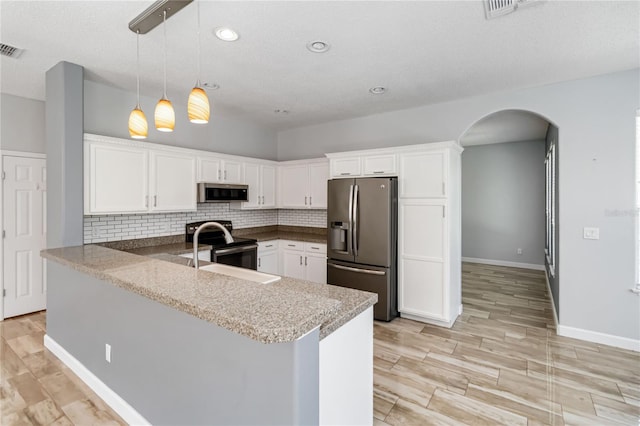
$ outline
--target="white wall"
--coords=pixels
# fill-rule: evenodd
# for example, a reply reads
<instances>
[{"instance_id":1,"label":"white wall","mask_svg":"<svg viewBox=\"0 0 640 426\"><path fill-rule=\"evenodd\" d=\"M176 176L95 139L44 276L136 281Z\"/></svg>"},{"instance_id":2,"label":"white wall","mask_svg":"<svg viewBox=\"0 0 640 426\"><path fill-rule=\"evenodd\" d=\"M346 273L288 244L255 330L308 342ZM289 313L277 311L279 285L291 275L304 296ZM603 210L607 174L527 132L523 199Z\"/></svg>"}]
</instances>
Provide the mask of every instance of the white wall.
<instances>
[{"instance_id":1,"label":"white wall","mask_svg":"<svg viewBox=\"0 0 640 426\"><path fill-rule=\"evenodd\" d=\"M36 100L0 93L1 112L0 117L0 149L4 150L21 151L39 153L45 153L45 102Z\"/></svg>"},{"instance_id":2,"label":"white wall","mask_svg":"<svg viewBox=\"0 0 640 426\"><path fill-rule=\"evenodd\" d=\"M537 140L466 147L462 155L462 256L469 258L503 261L539 265L544 265L545 221L545 140ZM517 248L522 249L522 254L517 254Z\"/></svg>"},{"instance_id":3,"label":"white wall","mask_svg":"<svg viewBox=\"0 0 640 426\"><path fill-rule=\"evenodd\" d=\"M172 99L176 117L175 132L163 133L154 129L154 111L158 98L141 97L140 103L149 124L149 132L148 141L195 149L267 159L277 159L277 139L275 130L238 118L223 115L215 108L215 98L210 95L212 109L209 124L193 124L188 121L186 103L187 93L182 100ZM129 139L128 126L128 116L136 104L136 94L109 86L85 80L84 89L84 126L85 132L102 135Z\"/></svg>"},{"instance_id":4,"label":"white wall","mask_svg":"<svg viewBox=\"0 0 640 426\"><path fill-rule=\"evenodd\" d=\"M560 294L561 325L640 341L640 304L637 296L628 291L635 281L634 219L632 215L614 216L606 213L612 210L634 211L634 164L635 114L640 105L640 69L538 87L506 92L499 92L462 100L289 130L278 135L278 158L282 160L317 157L323 153L368 148L459 139L468 128L484 116L504 109L524 109L541 115L559 127L559 174L560 236L559 259L563 273ZM586 226L600 227L600 240L582 240L582 229Z\"/></svg>"}]
</instances>

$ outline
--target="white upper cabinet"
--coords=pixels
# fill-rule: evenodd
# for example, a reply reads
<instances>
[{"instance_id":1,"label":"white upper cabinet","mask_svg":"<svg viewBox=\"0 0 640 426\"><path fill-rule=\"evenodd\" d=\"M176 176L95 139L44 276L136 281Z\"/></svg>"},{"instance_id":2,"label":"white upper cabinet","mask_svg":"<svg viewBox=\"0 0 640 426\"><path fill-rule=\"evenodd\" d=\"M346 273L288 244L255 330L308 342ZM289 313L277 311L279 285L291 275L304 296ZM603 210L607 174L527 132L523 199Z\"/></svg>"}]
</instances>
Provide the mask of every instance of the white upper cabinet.
<instances>
[{"instance_id":1,"label":"white upper cabinet","mask_svg":"<svg viewBox=\"0 0 640 426\"><path fill-rule=\"evenodd\" d=\"M85 199L85 214L104 214L143 213L161 211L196 211L196 162L194 156L169 149L149 149L135 142L104 137L88 136L85 139L84 183Z\"/></svg>"},{"instance_id":2,"label":"white upper cabinet","mask_svg":"<svg viewBox=\"0 0 640 426\"><path fill-rule=\"evenodd\" d=\"M296 161L294 162L281 163L279 167L279 179L278 192L279 198L278 207L297 209L306 209L310 208L327 209L327 182L329 173L327 161L322 158L320 161L314 160L310 163Z\"/></svg>"},{"instance_id":3,"label":"white upper cabinet","mask_svg":"<svg viewBox=\"0 0 640 426\"><path fill-rule=\"evenodd\" d=\"M330 161L331 177L340 177L361 176L361 157L352 157L350 158L341 158L331 159Z\"/></svg>"},{"instance_id":4,"label":"white upper cabinet","mask_svg":"<svg viewBox=\"0 0 640 426\"><path fill-rule=\"evenodd\" d=\"M276 170L275 166L255 163L245 163L244 168L244 183L249 186L248 197L248 201L240 203L231 203L231 207L236 208L239 206L242 209L251 209L276 208Z\"/></svg>"},{"instance_id":5,"label":"white upper cabinet","mask_svg":"<svg viewBox=\"0 0 640 426\"><path fill-rule=\"evenodd\" d=\"M447 152L443 151L435 151L433 152L410 153L400 154L400 167L399 194L400 198L443 198L447 196L446 179L447 174L446 159Z\"/></svg>"},{"instance_id":6,"label":"white upper cabinet","mask_svg":"<svg viewBox=\"0 0 640 426\"><path fill-rule=\"evenodd\" d=\"M131 213L143 213L148 211L148 192L149 164L147 150L134 147L97 142L93 143L85 143L84 158L84 188L85 192L84 201L85 205L84 210L85 214Z\"/></svg>"},{"instance_id":7,"label":"white upper cabinet","mask_svg":"<svg viewBox=\"0 0 640 426\"><path fill-rule=\"evenodd\" d=\"M215 157L200 157L198 160L198 182L217 183L242 184L243 180L243 163L238 161L229 160L225 160Z\"/></svg>"},{"instance_id":8,"label":"white upper cabinet","mask_svg":"<svg viewBox=\"0 0 640 426\"><path fill-rule=\"evenodd\" d=\"M392 175L397 175L396 162L396 155L392 154L387 154L383 155L372 155L363 157L363 173L365 176Z\"/></svg>"},{"instance_id":9,"label":"white upper cabinet","mask_svg":"<svg viewBox=\"0 0 640 426\"><path fill-rule=\"evenodd\" d=\"M150 155L151 165L150 194L150 210L156 212L196 211L196 186L195 182L196 166L195 158L192 156L169 152L151 150Z\"/></svg>"}]
</instances>

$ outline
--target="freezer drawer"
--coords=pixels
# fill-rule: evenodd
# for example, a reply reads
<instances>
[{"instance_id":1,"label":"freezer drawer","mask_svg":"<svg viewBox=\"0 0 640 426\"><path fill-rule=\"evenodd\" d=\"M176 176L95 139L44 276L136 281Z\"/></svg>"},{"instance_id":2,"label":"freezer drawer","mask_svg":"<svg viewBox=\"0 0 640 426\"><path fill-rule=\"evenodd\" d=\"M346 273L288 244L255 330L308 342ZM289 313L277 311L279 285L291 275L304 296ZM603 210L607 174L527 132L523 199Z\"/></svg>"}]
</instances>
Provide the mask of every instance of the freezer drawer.
<instances>
[{"instance_id":1,"label":"freezer drawer","mask_svg":"<svg viewBox=\"0 0 640 426\"><path fill-rule=\"evenodd\" d=\"M374 318L377 320L390 321L397 316L396 275L394 268L375 267L371 267L353 263L330 260L327 264L327 283L333 285L345 287L372 292L378 294L378 301L374 306Z\"/></svg>"}]
</instances>

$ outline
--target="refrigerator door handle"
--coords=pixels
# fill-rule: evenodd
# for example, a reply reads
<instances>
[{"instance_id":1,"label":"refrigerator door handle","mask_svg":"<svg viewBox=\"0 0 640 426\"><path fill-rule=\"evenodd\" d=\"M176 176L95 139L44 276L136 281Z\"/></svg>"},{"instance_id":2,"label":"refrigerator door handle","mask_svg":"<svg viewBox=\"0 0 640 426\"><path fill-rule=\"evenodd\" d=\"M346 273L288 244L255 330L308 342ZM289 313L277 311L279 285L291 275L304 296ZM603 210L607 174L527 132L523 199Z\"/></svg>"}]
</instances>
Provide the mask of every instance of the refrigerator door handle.
<instances>
[{"instance_id":1,"label":"refrigerator door handle","mask_svg":"<svg viewBox=\"0 0 640 426\"><path fill-rule=\"evenodd\" d=\"M370 270L358 268L344 266L331 263L328 263L328 266L338 269L347 271L367 274L372 275L383 276L387 273L384 271L380 271Z\"/></svg>"},{"instance_id":2,"label":"refrigerator door handle","mask_svg":"<svg viewBox=\"0 0 640 426\"><path fill-rule=\"evenodd\" d=\"M353 199L353 220L352 218L353 227L352 244L354 255L357 256L358 254L358 230L359 196L359 186L356 184L354 188Z\"/></svg>"},{"instance_id":3,"label":"refrigerator door handle","mask_svg":"<svg viewBox=\"0 0 640 426\"><path fill-rule=\"evenodd\" d=\"M349 203L348 214L349 228L347 233L348 235L347 246L347 250L348 254L352 254L353 246L353 212L354 190L354 185L350 185L349 196Z\"/></svg>"}]
</instances>

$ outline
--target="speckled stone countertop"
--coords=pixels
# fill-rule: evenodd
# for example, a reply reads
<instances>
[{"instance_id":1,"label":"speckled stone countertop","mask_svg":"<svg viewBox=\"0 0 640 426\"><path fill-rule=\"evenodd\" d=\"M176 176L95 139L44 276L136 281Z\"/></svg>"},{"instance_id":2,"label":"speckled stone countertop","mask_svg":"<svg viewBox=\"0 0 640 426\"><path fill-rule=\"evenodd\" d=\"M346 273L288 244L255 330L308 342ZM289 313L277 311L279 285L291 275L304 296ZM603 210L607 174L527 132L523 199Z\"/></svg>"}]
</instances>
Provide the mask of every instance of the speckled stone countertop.
<instances>
[{"instance_id":1,"label":"speckled stone countertop","mask_svg":"<svg viewBox=\"0 0 640 426\"><path fill-rule=\"evenodd\" d=\"M260 284L156 259L96 245L86 245L45 250L41 252L43 257L110 283L116 286L148 298L263 343L291 342L319 326L322 339L377 302L377 294L328 285L318 284L286 277L273 284Z\"/></svg>"},{"instance_id":2,"label":"speckled stone countertop","mask_svg":"<svg viewBox=\"0 0 640 426\"><path fill-rule=\"evenodd\" d=\"M278 239L292 240L297 241L326 244L327 238L327 232L326 228L299 227L291 226L278 225L276 226L268 226L256 228L247 228L234 230L233 234L247 238L253 238L260 242Z\"/></svg>"}]
</instances>

